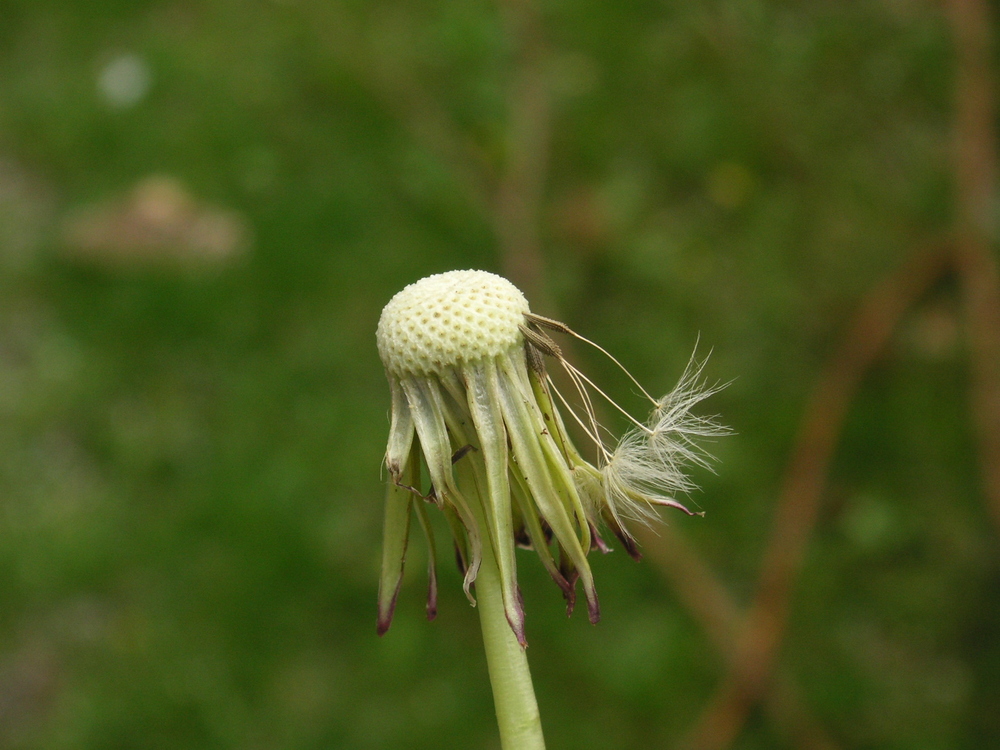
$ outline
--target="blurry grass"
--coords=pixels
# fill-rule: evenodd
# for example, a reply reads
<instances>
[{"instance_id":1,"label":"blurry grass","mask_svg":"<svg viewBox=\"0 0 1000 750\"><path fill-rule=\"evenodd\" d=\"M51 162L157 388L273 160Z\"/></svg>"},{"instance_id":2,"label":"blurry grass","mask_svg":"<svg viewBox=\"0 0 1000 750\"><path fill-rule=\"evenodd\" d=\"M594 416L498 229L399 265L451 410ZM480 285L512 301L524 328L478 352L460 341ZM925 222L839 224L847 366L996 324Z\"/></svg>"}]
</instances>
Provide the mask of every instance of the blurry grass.
<instances>
[{"instance_id":1,"label":"blurry grass","mask_svg":"<svg viewBox=\"0 0 1000 750\"><path fill-rule=\"evenodd\" d=\"M487 171L503 160L505 90L511 54L495 7L484 3L85 3L11 0L0 24L0 155L32 176L41 215L27 257L0 255L0 743L17 748L239 747L454 748L495 746L492 709L475 621L445 554L439 621L423 622L423 550L415 539L393 630L379 641L374 626L387 396L372 337L378 312L395 290L423 275L453 267L499 267L489 224L429 143L417 141L379 82L415 85L467 134ZM740 433L718 444L720 474L702 476L705 521L669 520L693 538L741 598L750 594L780 472L810 383L859 293L946 221L947 50L937 13L921 4L829 6L703 3L680 7L584 4L544 6L559 107L543 216L549 279L567 321L614 352L653 390L668 390L698 338L713 350L709 377L736 381L709 405ZM864 389L843 442L829 504L801 586L787 656L817 714L848 747L985 747L999 735L997 545L978 502L957 341L937 358L901 341ZM720 664L653 570L617 554L594 561L606 619L597 627L564 618L557 590L527 557L522 566L532 661L551 747L660 747L681 736L711 691ZM72 209L119 194L155 172L177 176L201 199L242 212L254 229L250 254L218 268L98 267L73 257L58 241L60 220ZM152 71L149 94L129 110L102 101L95 82L104 65L122 53L138 54ZM627 384L596 358L586 369L627 400ZM777 747L766 722L756 720L739 747ZM0 238L29 221L23 213L0 213Z\"/></svg>"}]
</instances>

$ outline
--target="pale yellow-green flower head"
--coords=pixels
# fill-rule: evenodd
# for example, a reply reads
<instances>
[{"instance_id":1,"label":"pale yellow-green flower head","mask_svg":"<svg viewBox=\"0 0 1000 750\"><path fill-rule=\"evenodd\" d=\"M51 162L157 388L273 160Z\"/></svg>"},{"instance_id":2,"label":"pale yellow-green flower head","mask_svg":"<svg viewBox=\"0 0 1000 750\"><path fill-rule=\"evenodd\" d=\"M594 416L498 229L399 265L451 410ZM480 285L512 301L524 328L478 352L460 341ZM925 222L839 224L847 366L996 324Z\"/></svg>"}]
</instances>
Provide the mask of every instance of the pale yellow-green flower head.
<instances>
[{"instance_id":1,"label":"pale yellow-green flower head","mask_svg":"<svg viewBox=\"0 0 1000 750\"><path fill-rule=\"evenodd\" d=\"M401 580L411 515L416 515L430 542L428 616L436 614L435 543L425 506L434 503L447 517L470 602L485 543L490 545L499 568L506 616L520 643L525 644L523 607L517 583L515 546L533 548L573 609L577 581L582 582L591 621L599 620L599 603L587 557L591 549L609 550L597 532L600 525L608 526L634 558L640 556L624 519L651 520L657 506L673 506L688 512L672 495L693 488L682 467L689 462L705 464L707 457L692 439L726 432L710 419L693 416L689 409L715 390L697 387L701 366L689 366L674 391L658 401L648 396L654 410L646 424L630 418L635 426L610 450L605 444L591 402L591 393L604 394L584 375L569 364L545 330L560 332L586 341L563 324L532 314L522 293L506 279L484 271L438 273L405 287L384 307L376 339L392 392L391 426L385 462L389 472L379 602L378 633L388 630ZM545 374L546 355L562 364L578 392L583 417L573 410ZM582 458L571 441L553 394L597 448L596 465ZM421 466L425 467L431 486L421 487Z\"/></svg>"},{"instance_id":2,"label":"pale yellow-green flower head","mask_svg":"<svg viewBox=\"0 0 1000 750\"><path fill-rule=\"evenodd\" d=\"M520 328L525 324L524 315L530 311L527 301L518 289L506 279L483 271L454 271L431 276L408 286L393 297L383 310L377 332L377 342L381 358L388 372L398 377L439 374L458 365L497 357L524 345Z\"/></svg>"}]
</instances>

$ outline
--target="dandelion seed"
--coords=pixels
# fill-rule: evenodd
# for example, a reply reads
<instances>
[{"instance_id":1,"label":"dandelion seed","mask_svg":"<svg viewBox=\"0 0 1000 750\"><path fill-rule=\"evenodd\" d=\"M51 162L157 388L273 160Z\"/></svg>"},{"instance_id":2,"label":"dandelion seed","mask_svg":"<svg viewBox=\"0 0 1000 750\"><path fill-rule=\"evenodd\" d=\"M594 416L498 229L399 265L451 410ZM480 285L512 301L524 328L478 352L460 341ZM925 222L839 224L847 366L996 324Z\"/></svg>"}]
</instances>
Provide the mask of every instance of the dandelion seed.
<instances>
[{"instance_id":1,"label":"dandelion seed","mask_svg":"<svg viewBox=\"0 0 1000 750\"><path fill-rule=\"evenodd\" d=\"M626 522L651 523L659 507L672 507L694 516L675 496L695 489L685 470L690 465L707 466L710 458L696 440L728 433L712 419L695 415L690 410L719 388L706 388L701 381L704 364L692 359L673 392L654 400L613 356L559 322L532 314L522 293L507 280L484 271L454 271L428 277L402 289L383 310L376 337L392 395L391 425L385 460L389 472L379 602L378 633L389 629L401 579L413 507L431 546L428 616L436 612L436 576L433 557L434 541L425 506L433 502L447 518L468 598L475 604L474 588L486 544L498 564L505 616L520 644L525 644L523 606L517 582L515 546L532 547L573 610L577 581L581 582L591 622L600 620L599 602L587 555L593 549L610 551L597 532L603 523L636 559L641 555ZM567 361L548 331L573 337L598 349L618 365L649 400L652 412L645 423L633 417ZM594 397L602 398L632 421L632 427L610 448L595 414ZM574 408L546 375L545 358L554 359L568 374L582 406ZM558 401L596 448L596 465L584 459L571 441ZM420 491L422 468L430 480L430 491Z\"/></svg>"}]
</instances>

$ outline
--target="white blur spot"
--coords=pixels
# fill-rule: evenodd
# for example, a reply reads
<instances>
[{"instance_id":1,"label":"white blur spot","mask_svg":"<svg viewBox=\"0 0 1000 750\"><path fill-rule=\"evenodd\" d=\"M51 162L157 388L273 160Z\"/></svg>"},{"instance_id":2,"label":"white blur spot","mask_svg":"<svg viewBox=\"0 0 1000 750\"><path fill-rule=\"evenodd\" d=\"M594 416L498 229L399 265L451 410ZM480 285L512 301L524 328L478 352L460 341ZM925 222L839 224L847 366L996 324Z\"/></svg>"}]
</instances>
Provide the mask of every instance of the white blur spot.
<instances>
[{"instance_id":1,"label":"white blur spot","mask_svg":"<svg viewBox=\"0 0 1000 750\"><path fill-rule=\"evenodd\" d=\"M148 64L139 56L132 54L123 54L110 61L101 71L98 77L98 89L108 103L117 108L129 108L140 102L148 93L151 83L151 72Z\"/></svg>"}]
</instances>

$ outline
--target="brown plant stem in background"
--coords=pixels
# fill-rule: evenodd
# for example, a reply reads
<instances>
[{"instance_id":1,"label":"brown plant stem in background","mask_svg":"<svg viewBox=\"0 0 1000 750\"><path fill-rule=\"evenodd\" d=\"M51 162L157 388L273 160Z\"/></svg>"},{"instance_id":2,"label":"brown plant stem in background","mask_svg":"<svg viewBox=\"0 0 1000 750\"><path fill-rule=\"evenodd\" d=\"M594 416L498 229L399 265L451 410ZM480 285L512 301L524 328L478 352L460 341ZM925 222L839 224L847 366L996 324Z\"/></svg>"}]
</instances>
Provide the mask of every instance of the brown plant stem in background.
<instances>
[{"instance_id":1,"label":"brown plant stem in background","mask_svg":"<svg viewBox=\"0 0 1000 750\"><path fill-rule=\"evenodd\" d=\"M807 407L781 491L770 540L766 550L756 595L737 639L734 658L729 671L683 746L697 750L719 750L730 746L741 731L752 705L770 688L774 660L784 634L793 589L818 512L828 469L846 416L860 383L904 315L948 266L948 253L940 247L916 256L865 296L842 342L822 374Z\"/></svg>"},{"instance_id":2,"label":"brown plant stem in background","mask_svg":"<svg viewBox=\"0 0 1000 750\"><path fill-rule=\"evenodd\" d=\"M857 323L864 319L866 307L883 325L866 336L862 325L853 326L858 345L853 347L850 334L843 351L817 389L789 470L758 593L739 647L739 658L697 726L689 745L696 748L727 748L739 734L752 701L764 692L784 629L793 580L801 562L808 536L814 523L823 481L841 423L856 385L894 326L889 324L906 310L905 301L942 273L946 258L936 254L918 260L909 275L910 283L899 283L879 305L878 294L863 307ZM994 124L996 83L991 64L990 11L984 0L948 0L945 4L954 40L956 63L953 171L955 194L956 230L952 250L965 301L972 368L971 403L977 431L983 486L992 517L1000 530L1000 275L991 242L995 227L997 161Z\"/></svg>"},{"instance_id":3,"label":"brown plant stem in background","mask_svg":"<svg viewBox=\"0 0 1000 750\"><path fill-rule=\"evenodd\" d=\"M545 70L545 50L537 8L528 0L505 0L501 5L506 28L515 50L515 65L507 99L508 122L504 165L496 191L493 214L494 229L500 245L502 273L531 298L543 301L539 308L547 311L542 281L544 273L539 226L543 190L547 179L552 120L551 97Z\"/></svg>"},{"instance_id":4,"label":"brown plant stem in background","mask_svg":"<svg viewBox=\"0 0 1000 750\"><path fill-rule=\"evenodd\" d=\"M1000 531L1000 274L991 241L997 231L996 203L997 159L994 128L996 79L991 63L992 47L990 32L992 20L988 4L983 0L947 0L945 6L953 37L956 59L953 140L953 162L956 222L955 258L964 297L972 370L971 406L977 433L983 488L994 521Z\"/></svg>"},{"instance_id":5,"label":"brown plant stem in background","mask_svg":"<svg viewBox=\"0 0 1000 750\"><path fill-rule=\"evenodd\" d=\"M651 561L671 585L681 604L686 607L705 632L710 642L730 665L737 659L737 637L743 616L733 598L685 537L668 526L660 526L656 531L643 527L637 531L647 560ZM761 697L768 714L777 729L794 746L803 750L835 750L838 746L809 713L800 696L800 692L791 674L778 673L772 690Z\"/></svg>"}]
</instances>

